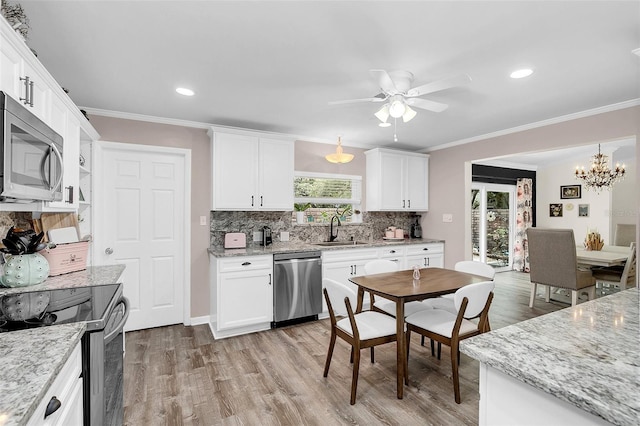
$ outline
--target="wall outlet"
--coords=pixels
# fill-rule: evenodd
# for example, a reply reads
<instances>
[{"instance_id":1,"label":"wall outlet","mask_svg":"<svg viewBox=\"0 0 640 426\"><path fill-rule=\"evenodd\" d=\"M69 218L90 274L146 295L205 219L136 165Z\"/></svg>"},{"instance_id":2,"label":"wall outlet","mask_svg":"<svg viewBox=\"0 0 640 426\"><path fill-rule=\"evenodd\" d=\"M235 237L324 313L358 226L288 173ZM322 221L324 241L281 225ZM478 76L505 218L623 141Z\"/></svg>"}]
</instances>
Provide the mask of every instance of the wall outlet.
<instances>
[{"instance_id":1,"label":"wall outlet","mask_svg":"<svg viewBox=\"0 0 640 426\"><path fill-rule=\"evenodd\" d=\"M289 232L285 231L281 231L280 234L280 241L289 241Z\"/></svg>"},{"instance_id":2,"label":"wall outlet","mask_svg":"<svg viewBox=\"0 0 640 426\"><path fill-rule=\"evenodd\" d=\"M451 214L443 214L442 219L442 221L446 223L450 223L453 222L453 215Z\"/></svg>"},{"instance_id":3,"label":"wall outlet","mask_svg":"<svg viewBox=\"0 0 640 426\"><path fill-rule=\"evenodd\" d=\"M200 216L200 225L205 226L207 225L207 217L205 216Z\"/></svg>"}]
</instances>

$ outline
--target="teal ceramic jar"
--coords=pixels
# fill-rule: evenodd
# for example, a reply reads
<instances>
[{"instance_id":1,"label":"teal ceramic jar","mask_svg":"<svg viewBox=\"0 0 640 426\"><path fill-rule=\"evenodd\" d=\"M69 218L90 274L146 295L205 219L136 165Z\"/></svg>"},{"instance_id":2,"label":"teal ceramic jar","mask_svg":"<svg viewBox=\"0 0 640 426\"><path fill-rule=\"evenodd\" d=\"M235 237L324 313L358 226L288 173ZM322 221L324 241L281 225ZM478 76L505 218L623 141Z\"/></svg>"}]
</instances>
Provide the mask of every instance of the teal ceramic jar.
<instances>
[{"instance_id":1,"label":"teal ceramic jar","mask_svg":"<svg viewBox=\"0 0 640 426\"><path fill-rule=\"evenodd\" d=\"M5 255L5 263L3 266L3 272L0 278L0 283L6 287L22 287L40 284L48 277L49 271L49 265L47 259L38 253L32 253L21 255Z\"/></svg>"}]
</instances>

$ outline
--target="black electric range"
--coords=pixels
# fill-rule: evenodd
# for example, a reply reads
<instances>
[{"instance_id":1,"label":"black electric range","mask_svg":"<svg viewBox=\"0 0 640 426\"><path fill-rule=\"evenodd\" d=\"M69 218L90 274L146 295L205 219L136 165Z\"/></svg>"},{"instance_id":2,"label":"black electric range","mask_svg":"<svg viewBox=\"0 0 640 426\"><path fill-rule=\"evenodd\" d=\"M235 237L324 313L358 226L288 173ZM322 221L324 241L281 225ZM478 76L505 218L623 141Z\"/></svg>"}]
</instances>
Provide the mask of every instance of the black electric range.
<instances>
[{"instance_id":1,"label":"black electric range","mask_svg":"<svg viewBox=\"0 0 640 426\"><path fill-rule=\"evenodd\" d=\"M123 329L129 314L129 300L123 296L121 283L104 285L4 294L0 298L0 332L6 332L80 322L86 322L86 332L82 339L82 367L84 408L84 425L123 425L123 375L124 333Z\"/></svg>"}]
</instances>

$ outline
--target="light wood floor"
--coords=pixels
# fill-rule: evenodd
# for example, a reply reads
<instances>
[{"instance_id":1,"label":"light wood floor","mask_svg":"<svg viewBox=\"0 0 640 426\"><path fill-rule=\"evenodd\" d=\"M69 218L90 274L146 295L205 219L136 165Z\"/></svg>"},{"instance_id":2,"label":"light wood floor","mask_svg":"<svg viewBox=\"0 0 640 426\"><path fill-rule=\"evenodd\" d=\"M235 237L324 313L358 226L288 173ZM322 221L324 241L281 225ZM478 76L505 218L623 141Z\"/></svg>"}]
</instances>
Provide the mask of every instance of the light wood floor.
<instances>
[{"instance_id":1,"label":"light wood floor","mask_svg":"<svg viewBox=\"0 0 640 426\"><path fill-rule=\"evenodd\" d=\"M320 321L215 341L207 325L188 327L180 325L130 332L126 336L125 377L125 425L276 425L478 425L478 362L462 353L460 369L461 405L454 402L449 350L443 346L441 361L430 355L430 350L419 345L419 336L413 336L409 365L410 385L405 388L403 400L396 399L396 343L376 347L376 363L369 363L368 351L363 352L356 405L349 406L351 371L348 346L338 338L328 378L322 377L329 337L329 320ZM495 295L490 313L492 329L498 328L563 308L568 305L557 302L545 303L539 298L533 310L528 307L530 285L527 273L508 272L497 274Z\"/></svg>"}]
</instances>

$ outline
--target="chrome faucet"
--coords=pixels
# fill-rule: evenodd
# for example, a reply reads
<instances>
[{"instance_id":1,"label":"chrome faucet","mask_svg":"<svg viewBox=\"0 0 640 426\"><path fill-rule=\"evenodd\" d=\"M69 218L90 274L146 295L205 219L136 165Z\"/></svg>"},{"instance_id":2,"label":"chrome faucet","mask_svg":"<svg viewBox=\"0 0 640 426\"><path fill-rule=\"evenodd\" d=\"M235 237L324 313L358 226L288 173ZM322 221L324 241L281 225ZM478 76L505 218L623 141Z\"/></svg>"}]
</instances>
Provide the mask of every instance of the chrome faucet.
<instances>
[{"instance_id":1,"label":"chrome faucet","mask_svg":"<svg viewBox=\"0 0 640 426\"><path fill-rule=\"evenodd\" d=\"M337 226L342 226L341 225L340 220L338 216L337 215L333 215L331 219L330 228L330 233L329 242L332 242L336 240L338 236L338 230L336 226L336 231L334 236L333 230L334 220L334 219L337 220Z\"/></svg>"}]
</instances>

